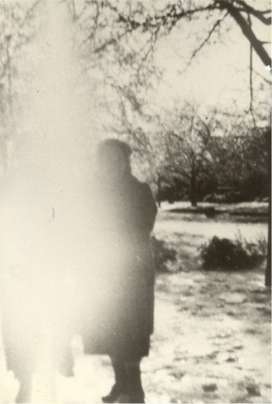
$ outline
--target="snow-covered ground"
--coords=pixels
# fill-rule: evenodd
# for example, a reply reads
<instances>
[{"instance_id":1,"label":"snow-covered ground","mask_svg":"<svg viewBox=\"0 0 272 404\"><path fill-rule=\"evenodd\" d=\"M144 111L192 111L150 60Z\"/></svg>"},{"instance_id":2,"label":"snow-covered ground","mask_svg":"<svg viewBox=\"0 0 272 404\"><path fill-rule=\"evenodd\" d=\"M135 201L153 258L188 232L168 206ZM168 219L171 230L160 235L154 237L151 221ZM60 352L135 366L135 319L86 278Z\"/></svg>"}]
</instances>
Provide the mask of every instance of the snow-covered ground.
<instances>
[{"instance_id":1,"label":"snow-covered ground","mask_svg":"<svg viewBox=\"0 0 272 404\"><path fill-rule=\"evenodd\" d=\"M202 202L198 203L198 207L214 207L219 210L236 211L242 211L243 209L249 211L249 210L257 212L268 212L269 206L267 202L263 202L251 201L252 202L230 203L216 203ZM191 203L186 201L176 201L178 202L170 203L166 202L162 202L161 205L162 210L185 209L192 209Z\"/></svg>"},{"instance_id":2,"label":"snow-covered ground","mask_svg":"<svg viewBox=\"0 0 272 404\"><path fill-rule=\"evenodd\" d=\"M271 363L270 318L270 296L264 287L264 277L263 268L245 272L235 273L205 272L200 269L198 258L198 247L207 237L207 232L190 231L182 226L178 231L159 220L156 230L157 237L167 239L178 251L178 258L174 269L182 269L178 273L158 275L156 289L155 331L150 356L144 359L142 366L147 402L152 403L271 403L271 378L270 367ZM74 377L69 379L59 376L57 386L57 402L81 403L100 402L100 397L111 387L112 375L108 357L92 357L80 354L77 358ZM0 394L2 401L10 402L15 393L16 383L12 377L3 374L1 379ZM37 378L33 401L40 402L43 396L42 384ZM256 224L252 224L252 233L258 233ZM188 222L188 228L192 229L192 223ZM173 221L174 227L179 225Z\"/></svg>"},{"instance_id":3,"label":"snow-covered ground","mask_svg":"<svg viewBox=\"0 0 272 404\"><path fill-rule=\"evenodd\" d=\"M172 205L165 205L160 209L158 219L155 226L155 233L163 233L163 237L167 237L172 234L186 235L201 237L206 240L215 236L233 239L241 236L249 241L254 241L262 239L267 239L268 235L268 219L265 221L259 222L257 217L251 217L249 221L247 217L231 217L228 215L223 215L213 218L207 218L204 214L182 213L172 212L169 210ZM181 202L180 204L184 208L188 207L185 202ZM236 204L236 212L240 205ZM261 203L258 203L258 208L260 208ZM178 202L174 209L178 208ZM230 209L230 205L228 205L228 209ZM252 209L252 202L250 205Z\"/></svg>"}]
</instances>

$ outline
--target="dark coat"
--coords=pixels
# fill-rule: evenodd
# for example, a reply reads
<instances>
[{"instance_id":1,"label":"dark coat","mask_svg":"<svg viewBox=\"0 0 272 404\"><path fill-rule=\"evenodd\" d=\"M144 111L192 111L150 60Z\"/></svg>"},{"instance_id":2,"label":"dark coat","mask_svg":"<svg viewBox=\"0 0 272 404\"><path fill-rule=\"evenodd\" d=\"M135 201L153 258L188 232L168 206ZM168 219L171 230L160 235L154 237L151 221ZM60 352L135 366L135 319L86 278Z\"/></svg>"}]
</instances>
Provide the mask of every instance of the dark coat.
<instances>
[{"instance_id":1,"label":"dark coat","mask_svg":"<svg viewBox=\"0 0 272 404\"><path fill-rule=\"evenodd\" d=\"M92 306L89 317L90 322L83 332L86 350L92 353L133 358L148 355L149 349L149 340L153 330L154 294L154 270L150 245L150 235L153 228L157 209L149 185L139 182L133 175L128 175L122 183L116 184L101 181L96 190L96 196L94 205L95 217L92 223L96 248L96 259L92 273L96 277L90 289L92 293Z\"/></svg>"}]
</instances>

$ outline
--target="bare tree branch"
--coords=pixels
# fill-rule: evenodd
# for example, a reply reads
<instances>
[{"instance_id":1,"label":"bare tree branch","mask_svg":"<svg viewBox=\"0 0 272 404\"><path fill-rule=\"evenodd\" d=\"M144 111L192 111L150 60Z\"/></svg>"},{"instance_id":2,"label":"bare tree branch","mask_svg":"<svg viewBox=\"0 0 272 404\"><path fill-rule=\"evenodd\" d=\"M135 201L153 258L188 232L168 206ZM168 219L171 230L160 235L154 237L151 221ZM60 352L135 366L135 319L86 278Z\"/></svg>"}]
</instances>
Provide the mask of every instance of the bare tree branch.
<instances>
[{"instance_id":1,"label":"bare tree branch","mask_svg":"<svg viewBox=\"0 0 272 404\"><path fill-rule=\"evenodd\" d=\"M209 30L207 35L197 48L195 49L190 58L190 59L183 70L183 72L185 72L191 64L193 60L200 52L209 41L211 37L216 30L227 16L229 14L228 11L222 16L222 18L217 20L213 25L210 30Z\"/></svg>"},{"instance_id":2,"label":"bare tree branch","mask_svg":"<svg viewBox=\"0 0 272 404\"><path fill-rule=\"evenodd\" d=\"M263 23L267 25L270 25L272 21L271 16L270 17L266 17L266 14L271 14L271 10L264 10L262 11L255 8L249 5L244 1L242 0L236 0L234 1L242 7L239 11L245 12L249 15L251 15L255 17L261 21Z\"/></svg>"},{"instance_id":3,"label":"bare tree branch","mask_svg":"<svg viewBox=\"0 0 272 404\"><path fill-rule=\"evenodd\" d=\"M235 6L227 0L217 0L217 4L219 4L222 9L226 9L240 27L243 33L248 40L252 45L255 51L265 66L269 66L271 69L271 57L265 49L260 40L259 41L250 25Z\"/></svg>"},{"instance_id":4,"label":"bare tree branch","mask_svg":"<svg viewBox=\"0 0 272 404\"><path fill-rule=\"evenodd\" d=\"M272 85L272 80L270 80L266 78L257 71L254 69L253 70L254 74L261 78L261 79L267 83L267 84Z\"/></svg>"},{"instance_id":5,"label":"bare tree branch","mask_svg":"<svg viewBox=\"0 0 272 404\"><path fill-rule=\"evenodd\" d=\"M264 20L263 23L268 24L270 20L265 17L267 10L261 11L255 9L243 1L234 0L231 2L228 0L215 0L204 7L197 7L185 10L181 4L178 9L177 4L169 6L159 14L153 17L147 16L144 21L138 21L133 17L122 14L114 7L114 11L118 14L118 18L119 22L125 24L131 31L139 29L143 32L160 27L167 26L169 31L171 31L178 21L184 18L188 18L196 14L216 10L226 10L233 18L239 26L245 36L252 45L255 51L266 66L271 66L271 58L260 40L256 36L253 30L249 25L241 13L245 12L259 18Z\"/></svg>"},{"instance_id":6,"label":"bare tree branch","mask_svg":"<svg viewBox=\"0 0 272 404\"><path fill-rule=\"evenodd\" d=\"M168 7L155 16L147 16L145 20L140 22L130 16L126 16L120 13L115 9L119 17L119 21L126 24L131 27L132 30L140 29L144 32L150 29L155 29L163 26L168 25L170 30L175 26L177 22L183 18L192 16L199 13L210 11L216 9L221 8L212 2L209 5L185 10L182 4L178 7L174 4Z\"/></svg>"}]
</instances>

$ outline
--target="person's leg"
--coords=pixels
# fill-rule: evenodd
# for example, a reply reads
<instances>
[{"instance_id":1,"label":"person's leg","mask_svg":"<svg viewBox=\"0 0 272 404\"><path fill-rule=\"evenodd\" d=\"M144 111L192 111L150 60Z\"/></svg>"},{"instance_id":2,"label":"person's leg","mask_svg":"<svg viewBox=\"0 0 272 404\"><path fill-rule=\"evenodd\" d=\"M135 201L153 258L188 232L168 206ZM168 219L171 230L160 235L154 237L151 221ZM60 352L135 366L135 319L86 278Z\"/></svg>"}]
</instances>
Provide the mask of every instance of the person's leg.
<instances>
[{"instance_id":1,"label":"person's leg","mask_svg":"<svg viewBox=\"0 0 272 404\"><path fill-rule=\"evenodd\" d=\"M32 385L32 375L31 358L31 354L21 353L22 349L19 348L17 342L16 344L12 341L6 339L4 342L5 355L6 361L7 370L12 372L19 383L19 389L17 393L16 400L15 398L16 403L28 403L31 401Z\"/></svg>"},{"instance_id":2,"label":"person's leg","mask_svg":"<svg viewBox=\"0 0 272 404\"><path fill-rule=\"evenodd\" d=\"M61 373L62 375L66 377L70 377L74 376L73 367L74 369L74 360L70 343L65 343L63 349L58 352L58 358L57 362L56 367Z\"/></svg>"},{"instance_id":3,"label":"person's leg","mask_svg":"<svg viewBox=\"0 0 272 404\"><path fill-rule=\"evenodd\" d=\"M115 381L113 386L110 392L107 396L102 397L102 401L105 403L112 403L117 402L117 401L119 397L122 392L126 391L127 378L126 375L126 370L124 362L120 359L111 357L112 364L114 375Z\"/></svg>"},{"instance_id":4,"label":"person's leg","mask_svg":"<svg viewBox=\"0 0 272 404\"><path fill-rule=\"evenodd\" d=\"M32 380L32 376L30 372L26 371L27 372L22 373L18 376L18 380L20 384L20 385L18 393L16 397L16 403L30 403L31 401Z\"/></svg>"},{"instance_id":5,"label":"person's leg","mask_svg":"<svg viewBox=\"0 0 272 404\"><path fill-rule=\"evenodd\" d=\"M125 363L127 383L126 384L126 389L125 393L120 395L118 403L144 403L145 397L144 391L142 386L141 375L140 364L140 360L136 360L134 361L130 361Z\"/></svg>"}]
</instances>

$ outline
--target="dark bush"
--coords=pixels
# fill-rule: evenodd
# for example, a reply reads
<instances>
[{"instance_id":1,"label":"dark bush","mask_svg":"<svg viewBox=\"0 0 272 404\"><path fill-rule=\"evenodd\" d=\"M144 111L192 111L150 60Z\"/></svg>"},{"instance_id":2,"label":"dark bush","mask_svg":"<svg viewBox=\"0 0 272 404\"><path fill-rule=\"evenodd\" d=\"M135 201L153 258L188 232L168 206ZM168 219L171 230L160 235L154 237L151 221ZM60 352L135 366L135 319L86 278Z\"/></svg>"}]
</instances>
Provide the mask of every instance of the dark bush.
<instances>
[{"instance_id":1,"label":"dark bush","mask_svg":"<svg viewBox=\"0 0 272 404\"><path fill-rule=\"evenodd\" d=\"M242 184L241 185L241 189L247 200L252 200L256 198L257 197L264 197L269 195L269 183L268 172L263 171L259 172L256 170L257 171L250 172L244 180Z\"/></svg>"},{"instance_id":2,"label":"dark bush","mask_svg":"<svg viewBox=\"0 0 272 404\"><path fill-rule=\"evenodd\" d=\"M154 237L152 237L151 242L153 253L154 258L155 268L157 272L172 272L170 268L170 264L176 261L177 253L175 249L171 247L168 243L163 240L160 240Z\"/></svg>"},{"instance_id":3,"label":"dark bush","mask_svg":"<svg viewBox=\"0 0 272 404\"><path fill-rule=\"evenodd\" d=\"M247 199L243 193L239 191L231 191L233 192L228 192L226 195L226 202L229 203L238 203L243 202Z\"/></svg>"},{"instance_id":4,"label":"dark bush","mask_svg":"<svg viewBox=\"0 0 272 404\"><path fill-rule=\"evenodd\" d=\"M207 270L212 270L217 269L228 270L249 269L261 263L264 259L266 254L265 253L264 242L260 241L257 243L249 243L239 237L233 241L225 238L220 238L215 236L206 244L201 247L201 255L203 268Z\"/></svg>"}]
</instances>

